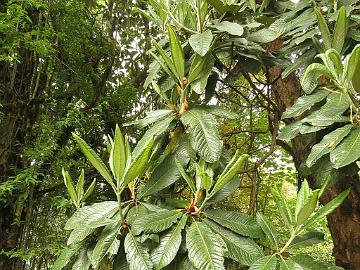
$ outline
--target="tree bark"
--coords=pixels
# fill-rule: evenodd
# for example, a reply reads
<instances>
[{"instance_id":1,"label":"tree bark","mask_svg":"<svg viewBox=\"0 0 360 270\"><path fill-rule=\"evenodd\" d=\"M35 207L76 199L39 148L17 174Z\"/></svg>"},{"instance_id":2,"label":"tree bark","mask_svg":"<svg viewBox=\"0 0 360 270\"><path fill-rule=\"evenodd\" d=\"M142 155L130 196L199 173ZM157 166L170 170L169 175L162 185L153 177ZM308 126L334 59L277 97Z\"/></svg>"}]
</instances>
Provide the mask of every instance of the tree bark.
<instances>
[{"instance_id":1,"label":"tree bark","mask_svg":"<svg viewBox=\"0 0 360 270\"><path fill-rule=\"evenodd\" d=\"M360 193L359 176L356 172L351 175L350 170L341 170L341 178L332 180L335 184L329 186L323 195L320 199L321 204L325 204L338 195L347 188L351 188L351 192L343 204L327 217L329 227L333 240L334 247L333 252L337 265L341 266L349 270L360 270ZM275 66L268 69L268 77L269 81L274 81L272 88L273 98L279 109L282 113L288 107L292 106L297 99L301 94L301 90L295 75L293 74L286 79L281 79L281 67ZM292 140L291 153L295 165L300 174L299 183L301 186L301 173L300 166L311 149L311 146L318 142L319 139L315 137L305 139L298 137ZM318 188L316 179L317 177L316 172L306 177L311 188ZM279 40L272 44L271 51L280 49L283 41Z\"/></svg>"}]
</instances>

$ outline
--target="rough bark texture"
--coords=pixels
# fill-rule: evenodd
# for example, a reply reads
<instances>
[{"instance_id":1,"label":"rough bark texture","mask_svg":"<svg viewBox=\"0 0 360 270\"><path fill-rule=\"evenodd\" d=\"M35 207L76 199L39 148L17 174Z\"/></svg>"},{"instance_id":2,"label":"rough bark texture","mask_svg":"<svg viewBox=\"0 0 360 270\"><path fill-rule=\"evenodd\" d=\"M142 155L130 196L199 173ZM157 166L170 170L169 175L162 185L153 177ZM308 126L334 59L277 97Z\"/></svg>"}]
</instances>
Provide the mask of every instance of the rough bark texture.
<instances>
[{"instance_id":1,"label":"rough bark texture","mask_svg":"<svg viewBox=\"0 0 360 270\"><path fill-rule=\"evenodd\" d=\"M357 173L351 176L343 176L337 180L336 184L329 186L323 196L321 197L320 201L323 205L328 202L350 186L351 193L341 206L328 216L328 224L333 240L334 245L333 254L336 260L336 264L350 270L360 270L360 192L359 177ZM275 81L272 87L273 97L281 113L288 107L292 106L301 93L300 87L295 76L291 75L286 79L281 79L281 67L275 66L268 69L269 81ZM301 163L310 151L312 145L318 142L319 139L315 137L299 138L292 139L291 152L296 168L299 170ZM281 48L283 42L280 39L272 44L268 49L270 51L275 51ZM318 188L316 185L316 173L307 177L311 188ZM299 180L301 183L301 176Z\"/></svg>"}]
</instances>

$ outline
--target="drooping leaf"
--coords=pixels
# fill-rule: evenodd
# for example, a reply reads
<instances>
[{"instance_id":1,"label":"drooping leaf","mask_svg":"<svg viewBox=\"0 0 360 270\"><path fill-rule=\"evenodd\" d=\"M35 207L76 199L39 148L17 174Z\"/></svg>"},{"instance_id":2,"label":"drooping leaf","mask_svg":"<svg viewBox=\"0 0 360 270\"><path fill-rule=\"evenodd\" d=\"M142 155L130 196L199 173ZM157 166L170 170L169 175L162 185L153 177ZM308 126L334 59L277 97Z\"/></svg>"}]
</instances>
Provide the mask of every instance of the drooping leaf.
<instances>
[{"instance_id":1,"label":"drooping leaf","mask_svg":"<svg viewBox=\"0 0 360 270\"><path fill-rule=\"evenodd\" d=\"M211 192L210 197L211 197L223 188L226 184L230 182L243 166L244 162L249 158L249 155L245 154L241 155L242 156L237 157L237 159L228 170L225 169L223 173L219 176Z\"/></svg>"},{"instance_id":2,"label":"drooping leaf","mask_svg":"<svg viewBox=\"0 0 360 270\"><path fill-rule=\"evenodd\" d=\"M304 118L301 122L310 124L317 127L326 127L331 125L335 123L339 123L348 122L350 117L339 115L322 114L321 112L315 112L310 115ZM318 130L320 129L315 129Z\"/></svg>"},{"instance_id":3,"label":"drooping leaf","mask_svg":"<svg viewBox=\"0 0 360 270\"><path fill-rule=\"evenodd\" d=\"M310 226L317 221L329 214L342 204L340 203L342 203L350 193L350 189L348 189L342 192L337 196L325 205L315 212L315 214L311 216L305 224L304 227L306 228Z\"/></svg>"},{"instance_id":4,"label":"drooping leaf","mask_svg":"<svg viewBox=\"0 0 360 270\"><path fill-rule=\"evenodd\" d=\"M124 245L127 261L128 261L130 270L149 270L153 269L153 265L150 259L150 256L146 248L138 242L131 229L130 229L128 233L125 238Z\"/></svg>"},{"instance_id":5,"label":"drooping leaf","mask_svg":"<svg viewBox=\"0 0 360 270\"><path fill-rule=\"evenodd\" d=\"M212 210L207 210L205 213L206 216L211 219L225 227L235 232L245 236L249 236L253 238L258 238L262 236L262 231L260 227L252 217L237 211L228 211L217 209Z\"/></svg>"},{"instance_id":6,"label":"drooping leaf","mask_svg":"<svg viewBox=\"0 0 360 270\"><path fill-rule=\"evenodd\" d=\"M292 260L303 268L299 268L301 269L312 270L325 270L329 269L328 266L317 261L315 259L308 255L298 254L300 255L298 255L291 257L291 261Z\"/></svg>"},{"instance_id":7,"label":"drooping leaf","mask_svg":"<svg viewBox=\"0 0 360 270\"><path fill-rule=\"evenodd\" d=\"M287 259L280 261L280 270L305 270L307 269L300 266L300 265L295 262L290 258L287 258Z\"/></svg>"},{"instance_id":8,"label":"drooping leaf","mask_svg":"<svg viewBox=\"0 0 360 270\"><path fill-rule=\"evenodd\" d=\"M244 31L243 27L240 24L232 22L226 21L222 21L222 22L215 24L214 27L220 31L226 32L232 35L241 36L243 35Z\"/></svg>"},{"instance_id":9,"label":"drooping leaf","mask_svg":"<svg viewBox=\"0 0 360 270\"><path fill-rule=\"evenodd\" d=\"M288 248L291 249L301 248L304 247L308 247L312 245L320 243L324 241L324 234L320 232L309 232L299 236L296 236L289 246Z\"/></svg>"},{"instance_id":10,"label":"drooping leaf","mask_svg":"<svg viewBox=\"0 0 360 270\"><path fill-rule=\"evenodd\" d=\"M216 116L221 118L234 120L239 119L239 114L236 113L230 110L230 109L215 105L203 105L198 107Z\"/></svg>"},{"instance_id":11,"label":"drooping leaf","mask_svg":"<svg viewBox=\"0 0 360 270\"><path fill-rule=\"evenodd\" d=\"M299 116L303 113L308 110L315 104L323 100L328 94L328 92L324 91L319 91L311 95L303 96L297 99L297 100L293 106L286 109L287 110L283 113L282 118L287 118Z\"/></svg>"},{"instance_id":12,"label":"drooping leaf","mask_svg":"<svg viewBox=\"0 0 360 270\"><path fill-rule=\"evenodd\" d=\"M316 52L313 48L297 58L293 64L289 66L283 71L281 75L283 79L287 78L288 76L296 70L302 67L308 66L311 62L312 63L314 58L316 54Z\"/></svg>"},{"instance_id":13,"label":"drooping leaf","mask_svg":"<svg viewBox=\"0 0 360 270\"><path fill-rule=\"evenodd\" d=\"M172 156L167 157L164 161L157 166L153 172L150 178L142 188L139 191L138 197L141 198L155 193L169 186L179 179L181 175L176 165L175 156L171 155Z\"/></svg>"},{"instance_id":14,"label":"drooping leaf","mask_svg":"<svg viewBox=\"0 0 360 270\"><path fill-rule=\"evenodd\" d=\"M278 238L275 229L270 221L263 215L259 212L257 212L256 215L256 220L258 224L259 224L266 236L269 241L278 249Z\"/></svg>"},{"instance_id":15,"label":"drooping leaf","mask_svg":"<svg viewBox=\"0 0 360 270\"><path fill-rule=\"evenodd\" d=\"M273 41L278 38L281 34L280 32L275 31L271 29L261 29L261 30L251 33L248 37L249 40L260 43L268 43Z\"/></svg>"},{"instance_id":16,"label":"drooping leaf","mask_svg":"<svg viewBox=\"0 0 360 270\"><path fill-rule=\"evenodd\" d=\"M128 124L129 125L135 125L139 127L140 128L145 128L145 127L163 119L164 118L172 114L173 112L172 110L168 109L158 109L160 110L155 110L148 113L145 118L137 120Z\"/></svg>"},{"instance_id":17,"label":"drooping leaf","mask_svg":"<svg viewBox=\"0 0 360 270\"><path fill-rule=\"evenodd\" d=\"M211 230L208 226L201 222L194 221L191 226L187 229L186 236L186 245L188 252L188 256L190 260L195 267L200 270L225 270L224 263L224 252L226 249L226 245L221 237L213 232Z\"/></svg>"},{"instance_id":18,"label":"drooping leaf","mask_svg":"<svg viewBox=\"0 0 360 270\"><path fill-rule=\"evenodd\" d=\"M202 33L195 34L193 35L189 38L189 42L194 51L201 56L205 56L209 50L211 45L212 39L213 41L213 36L211 30L208 29Z\"/></svg>"},{"instance_id":19,"label":"drooping leaf","mask_svg":"<svg viewBox=\"0 0 360 270\"><path fill-rule=\"evenodd\" d=\"M67 222L65 226L65 230L69 230L76 229L80 226L85 226L93 222L100 221L103 219L112 217L118 209L118 203L115 201L106 201L104 202L96 203L92 205L83 207L77 210L73 215Z\"/></svg>"},{"instance_id":20,"label":"drooping leaf","mask_svg":"<svg viewBox=\"0 0 360 270\"><path fill-rule=\"evenodd\" d=\"M171 210L169 211L164 211L151 213L143 216L142 217L137 219L132 225L132 229L134 234L137 235L141 233L141 232L150 233L158 233L163 231L171 227L183 214L183 213L177 210Z\"/></svg>"},{"instance_id":21,"label":"drooping leaf","mask_svg":"<svg viewBox=\"0 0 360 270\"><path fill-rule=\"evenodd\" d=\"M189 83L193 83L192 85L194 85L194 81L201 80L204 76L206 79L213 66L213 57L209 54L204 55L206 56L195 55L195 56L191 64L189 73L188 78Z\"/></svg>"},{"instance_id":22,"label":"drooping leaf","mask_svg":"<svg viewBox=\"0 0 360 270\"><path fill-rule=\"evenodd\" d=\"M216 233L222 237L225 242L227 247L227 251L225 252L225 256L230 258L241 263L241 264L249 266L250 265L259 258L263 256L263 251L252 239L240 236L227 229L208 219L205 219L204 222Z\"/></svg>"},{"instance_id":23,"label":"drooping leaf","mask_svg":"<svg viewBox=\"0 0 360 270\"><path fill-rule=\"evenodd\" d=\"M67 245L71 245L75 243L77 243L83 240L89 235L94 232L96 228L80 227L75 229L71 232L67 241Z\"/></svg>"},{"instance_id":24,"label":"drooping leaf","mask_svg":"<svg viewBox=\"0 0 360 270\"><path fill-rule=\"evenodd\" d=\"M92 253L91 259L91 263L94 267L95 268L99 265L102 260L107 253L110 247L113 243L113 242L117 242L119 241L116 237L119 231L119 227L120 227L119 223L115 223L113 224L107 225L102 231L99 237Z\"/></svg>"},{"instance_id":25,"label":"drooping leaf","mask_svg":"<svg viewBox=\"0 0 360 270\"><path fill-rule=\"evenodd\" d=\"M74 133L73 132L73 137L80 147L85 156L104 178L107 182L113 185L113 179L111 175L106 166L101 159L93 149L80 137Z\"/></svg>"},{"instance_id":26,"label":"drooping leaf","mask_svg":"<svg viewBox=\"0 0 360 270\"><path fill-rule=\"evenodd\" d=\"M155 269L160 269L168 265L175 257L179 249L181 242L182 237L181 234L186 224L188 215L183 215L180 220L178 224L174 225L174 228L168 232L165 233L165 235L161 236L159 246L153 250L151 254L151 258L155 265Z\"/></svg>"},{"instance_id":27,"label":"drooping leaf","mask_svg":"<svg viewBox=\"0 0 360 270\"><path fill-rule=\"evenodd\" d=\"M306 161L306 165L309 167L313 166L317 160L321 158L324 155L331 152L343 139L344 137L348 135L353 125L349 124L348 124L331 132L324 136L324 137L319 143L314 145L312 148L310 153Z\"/></svg>"},{"instance_id":28,"label":"drooping leaf","mask_svg":"<svg viewBox=\"0 0 360 270\"><path fill-rule=\"evenodd\" d=\"M275 270L276 268L277 263L277 259L275 255L270 255L263 257L254 262L250 267L249 270Z\"/></svg>"},{"instance_id":29,"label":"drooping leaf","mask_svg":"<svg viewBox=\"0 0 360 270\"><path fill-rule=\"evenodd\" d=\"M298 121L296 121L281 128L280 133L277 137L277 139L286 141L290 140L294 138L299 134L300 130L303 125L302 122Z\"/></svg>"},{"instance_id":30,"label":"drooping leaf","mask_svg":"<svg viewBox=\"0 0 360 270\"><path fill-rule=\"evenodd\" d=\"M335 80L335 79L328 69L322 64L316 63L314 63L309 66L308 66L303 75L300 81L301 85L303 89L306 94L311 94L317 86L318 84L318 78L323 75L329 79L331 79Z\"/></svg>"},{"instance_id":31,"label":"drooping leaf","mask_svg":"<svg viewBox=\"0 0 360 270\"><path fill-rule=\"evenodd\" d=\"M145 147L149 145L149 144L152 139L153 141L155 136L159 136L166 132L168 130L169 126L173 120L174 120L175 116L171 115L157 122L147 130L143 136L139 141L133 151L133 155L132 158L135 159L142 153Z\"/></svg>"},{"instance_id":32,"label":"drooping leaf","mask_svg":"<svg viewBox=\"0 0 360 270\"><path fill-rule=\"evenodd\" d=\"M81 247L81 243L77 243L68 247L65 247L59 256L56 260L53 265L52 270L60 270L64 268L70 261L73 256L78 252Z\"/></svg>"},{"instance_id":33,"label":"drooping leaf","mask_svg":"<svg viewBox=\"0 0 360 270\"><path fill-rule=\"evenodd\" d=\"M90 268L91 264L88 254L89 253L87 249L85 248L84 248L80 250L77 260L75 262L72 267L72 270L87 270Z\"/></svg>"},{"instance_id":34,"label":"drooping leaf","mask_svg":"<svg viewBox=\"0 0 360 270\"><path fill-rule=\"evenodd\" d=\"M356 161L360 158L360 128L358 127L357 127L352 129L348 136L344 139L341 142L330 154L330 159L336 169L343 167Z\"/></svg>"},{"instance_id":35,"label":"drooping leaf","mask_svg":"<svg viewBox=\"0 0 360 270\"><path fill-rule=\"evenodd\" d=\"M206 162L212 163L217 161L221 155L222 143L218 130L218 124L214 116L202 110L195 108L185 112L181 119L183 123L189 127L189 131L191 138L191 143L193 147Z\"/></svg>"}]
</instances>

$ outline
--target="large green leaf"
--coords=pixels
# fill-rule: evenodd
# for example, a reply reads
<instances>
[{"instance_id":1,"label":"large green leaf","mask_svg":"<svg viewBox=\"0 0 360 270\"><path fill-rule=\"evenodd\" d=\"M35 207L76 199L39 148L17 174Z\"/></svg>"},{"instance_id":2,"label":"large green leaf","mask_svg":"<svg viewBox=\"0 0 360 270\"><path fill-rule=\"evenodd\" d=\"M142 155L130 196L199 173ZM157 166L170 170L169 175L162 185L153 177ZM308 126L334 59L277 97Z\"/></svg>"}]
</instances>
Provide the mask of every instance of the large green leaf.
<instances>
[{"instance_id":1,"label":"large green leaf","mask_svg":"<svg viewBox=\"0 0 360 270\"><path fill-rule=\"evenodd\" d=\"M139 127L140 128L144 128L149 125L161 120L166 117L172 114L173 112L172 110L168 109L160 109L158 110L150 111L146 116L145 118L137 120L128 124L129 125L135 125Z\"/></svg>"},{"instance_id":2,"label":"large green leaf","mask_svg":"<svg viewBox=\"0 0 360 270\"><path fill-rule=\"evenodd\" d=\"M125 238L124 245L127 261L128 261L130 270L149 270L153 269L153 265L150 259L150 256L146 248L141 245L133 234L131 230L129 230L129 231Z\"/></svg>"},{"instance_id":3,"label":"large green leaf","mask_svg":"<svg viewBox=\"0 0 360 270\"><path fill-rule=\"evenodd\" d=\"M206 30L205 32L192 35L189 39L189 42L194 51L198 54L202 56L205 56L209 50L213 37L211 30Z\"/></svg>"},{"instance_id":4,"label":"large green leaf","mask_svg":"<svg viewBox=\"0 0 360 270\"><path fill-rule=\"evenodd\" d=\"M87 270L90 268L91 264L91 262L89 258L89 253L91 252L85 248L84 248L80 250L77 260L75 262L72 267L72 270Z\"/></svg>"},{"instance_id":5,"label":"large green leaf","mask_svg":"<svg viewBox=\"0 0 360 270\"><path fill-rule=\"evenodd\" d=\"M297 217L300 211L308 201L310 193L310 189L307 181L306 179L301 183L301 187L297 195L296 203L295 208L295 217Z\"/></svg>"},{"instance_id":6,"label":"large green leaf","mask_svg":"<svg viewBox=\"0 0 360 270\"><path fill-rule=\"evenodd\" d=\"M132 160L130 165L128 169L126 169L125 176L124 174L123 180L121 183L123 188L129 183L135 179L139 176L141 176L148 165L150 155L154 144L154 140L150 140L149 144L145 146L143 150L137 157Z\"/></svg>"},{"instance_id":7,"label":"large green leaf","mask_svg":"<svg viewBox=\"0 0 360 270\"><path fill-rule=\"evenodd\" d=\"M348 29L347 24L346 10L345 6L342 6L339 10L338 16L336 22L334 30L334 34L332 43L332 47L340 53L341 53L344 44Z\"/></svg>"},{"instance_id":8,"label":"large green leaf","mask_svg":"<svg viewBox=\"0 0 360 270\"><path fill-rule=\"evenodd\" d=\"M86 227L88 225L96 222L100 222L104 219L111 218L115 213L118 209L118 203L115 201L106 201L104 202L96 203L92 205L83 207L77 210L73 215L67 222L65 226L65 230L69 230L76 229L80 226Z\"/></svg>"},{"instance_id":9,"label":"large green leaf","mask_svg":"<svg viewBox=\"0 0 360 270\"><path fill-rule=\"evenodd\" d=\"M168 74L171 78L172 77L175 81L178 80L177 75L177 69L176 69L174 64L170 58L167 54L158 43L154 40L152 40L153 43L158 52L164 60L165 64L155 55L153 53L152 55L158 62Z\"/></svg>"},{"instance_id":10,"label":"large green leaf","mask_svg":"<svg viewBox=\"0 0 360 270\"><path fill-rule=\"evenodd\" d=\"M291 259L292 258L288 258L285 260L280 261L280 270L305 270L308 268L304 268L302 267Z\"/></svg>"},{"instance_id":11,"label":"large green leaf","mask_svg":"<svg viewBox=\"0 0 360 270\"><path fill-rule=\"evenodd\" d=\"M282 128L281 127L280 133L277 137L277 139L286 141L290 140L294 138L299 134L300 130L303 125L302 122L298 121L297 121L287 125Z\"/></svg>"},{"instance_id":12,"label":"large green leaf","mask_svg":"<svg viewBox=\"0 0 360 270\"><path fill-rule=\"evenodd\" d=\"M92 253L91 259L91 263L95 269L98 266L106 254L107 254L110 247L113 243L113 242L117 242L119 241L116 237L118 233L120 228L119 223L114 223L116 224L111 224L106 226L102 231L99 237Z\"/></svg>"},{"instance_id":13,"label":"large green leaf","mask_svg":"<svg viewBox=\"0 0 360 270\"><path fill-rule=\"evenodd\" d=\"M275 31L271 29L261 29L261 30L251 33L248 37L249 40L260 43L267 43L273 41L278 38L281 34L280 32Z\"/></svg>"},{"instance_id":14,"label":"large green leaf","mask_svg":"<svg viewBox=\"0 0 360 270\"><path fill-rule=\"evenodd\" d=\"M60 270L64 268L70 261L73 256L78 252L81 247L81 243L78 243L64 248L59 256L56 260L53 265L52 270Z\"/></svg>"},{"instance_id":15,"label":"large green leaf","mask_svg":"<svg viewBox=\"0 0 360 270\"><path fill-rule=\"evenodd\" d=\"M313 213L317 205L318 200L319 196L319 191L321 190L317 190L313 191L311 196L308 201L300 210L296 218L296 226L299 226L304 224L312 213Z\"/></svg>"},{"instance_id":16,"label":"large green leaf","mask_svg":"<svg viewBox=\"0 0 360 270\"><path fill-rule=\"evenodd\" d=\"M193 147L199 154L206 161L210 163L216 162L219 158L221 154L222 146L222 142L218 130L218 124L214 116L210 114L203 110L195 108L185 112L181 119L183 123L189 127L188 131L191 137L191 144Z\"/></svg>"},{"instance_id":17,"label":"large green leaf","mask_svg":"<svg viewBox=\"0 0 360 270\"><path fill-rule=\"evenodd\" d=\"M149 233L158 233L163 231L169 228L181 217L183 213L177 210L166 211L165 209L165 211L157 212L142 216L142 217L137 219L132 225L132 229L134 234L138 235L142 232Z\"/></svg>"},{"instance_id":18,"label":"large green leaf","mask_svg":"<svg viewBox=\"0 0 360 270\"><path fill-rule=\"evenodd\" d=\"M222 22L215 24L214 27L220 31L226 32L232 35L238 36L242 36L244 32L244 31L243 27L239 24L232 22L226 21L222 21Z\"/></svg>"},{"instance_id":19,"label":"large green leaf","mask_svg":"<svg viewBox=\"0 0 360 270\"><path fill-rule=\"evenodd\" d=\"M160 242L159 247L155 248L151 254L151 258L154 263L156 269L160 269L168 265L175 257L179 249L181 242L182 238L181 234L186 224L188 215L183 215L178 224L175 225L174 228L167 232L160 238Z\"/></svg>"},{"instance_id":20,"label":"large green leaf","mask_svg":"<svg viewBox=\"0 0 360 270\"><path fill-rule=\"evenodd\" d=\"M80 227L75 229L71 232L67 241L67 245L71 245L75 243L77 243L83 240L89 235L94 232L96 228Z\"/></svg>"},{"instance_id":21,"label":"large green leaf","mask_svg":"<svg viewBox=\"0 0 360 270\"><path fill-rule=\"evenodd\" d=\"M308 110L315 104L323 100L328 94L328 92L324 91L319 91L311 95L301 96L303 97L298 98L294 105L291 107L287 108L285 112L283 113L282 118L287 118L299 116L303 113Z\"/></svg>"},{"instance_id":22,"label":"large green leaf","mask_svg":"<svg viewBox=\"0 0 360 270\"><path fill-rule=\"evenodd\" d=\"M232 111L228 108L223 107L216 105L203 105L198 107L218 117L228 119L234 120L239 119L239 114L236 113Z\"/></svg>"},{"instance_id":23,"label":"large green leaf","mask_svg":"<svg viewBox=\"0 0 360 270\"><path fill-rule=\"evenodd\" d=\"M113 145L110 155L110 160L109 162L113 172L113 174L116 180L119 181L123 175L125 169L126 163L126 152L125 147L124 138L122 134L118 125L116 125L115 134Z\"/></svg>"},{"instance_id":24,"label":"large green leaf","mask_svg":"<svg viewBox=\"0 0 360 270\"><path fill-rule=\"evenodd\" d=\"M141 198L155 193L167 187L172 184L179 179L181 175L176 164L175 159L175 155L170 155L161 163L156 167L152 174L150 178L143 187L139 190L138 197Z\"/></svg>"},{"instance_id":25,"label":"large green leaf","mask_svg":"<svg viewBox=\"0 0 360 270\"><path fill-rule=\"evenodd\" d=\"M82 169L76 185L76 191L78 200L79 202L82 197L83 197L84 191L85 176L84 169Z\"/></svg>"},{"instance_id":26,"label":"large green leaf","mask_svg":"<svg viewBox=\"0 0 360 270\"><path fill-rule=\"evenodd\" d=\"M328 69L322 64L316 63L314 63L309 66L308 66L301 79L300 82L303 89L306 94L311 94L318 84L318 78L323 75L328 78L333 80L335 79Z\"/></svg>"},{"instance_id":27,"label":"large green leaf","mask_svg":"<svg viewBox=\"0 0 360 270\"><path fill-rule=\"evenodd\" d=\"M113 179L111 175L106 166L101 159L93 149L80 137L74 133L73 132L73 137L80 147L82 151L86 157L91 163L99 172L104 178L107 182L113 185Z\"/></svg>"},{"instance_id":28,"label":"large green leaf","mask_svg":"<svg viewBox=\"0 0 360 270\"><path fill-rule=\"evenodd\" d=\"M253 238L258 238L262 236L262 230L256 222L256 220L249 216L240 212L236 211L229 211L218 209L213 210L207 210L205 213L206 216L211 219L225 227L235 232L245 236L249 236Z\"/></svg>"},{"instance_id":29,"label":"large green leaf","mask_svg":"<svg viewBox=\"0 0 360 270\"><path fill-rule=\"evenodd\" d=\"M143 152L144 148L149 145L149 144L152 139L153 141L155 136L159 136L161 135L168 130L170 123L174 120L175 116L171 115L157 122L147 130L143 136L139 141L133 151L133 159L135 159Z\"/></svg>"},{"instance_id":30,"label":"large green leaf","mask_svg":"<svg viewBox=\"0 0 360 270\"><path fill-rule=\"evenodd\" d=\"M236 162L232 163L230 167L225 169L221 175L218 178L210 194L210 198L211 197L221 190L223 187L231 181L243 166L244 162L249 158L249 155L245 154L241 155L242 156L235 155Z\"/></svg>"},{"instance_id":31,"label":"large green leaf","mask_svg":"<svg viewBox=\"0 0 360 270\"><path fill-rule=\"evenodd\" d=\"M75 204L78 200L77 192L75 190L73 181L68 171L66 171L63 169L62 168L62 173L64 180L65 185L67 189L71 199Z\"/></svg>"},{"instance_id":32,"label":"large green leaf","mask_svg":"<svg viewBox=\"0 0 360 270\"><path fill-rule=\"evenodd\" d=\"M321 32L323 42L326 50L330 49L332 46L332 39L329 28L328 29L327 23L323 16L322 17L321 11L317 8L315 8L315 12L317 19L319 28Z\"/></svg>"},{"instance_id":33,"label":"large green leaf","mask_svg":"<svg viewBox=\"0 0 360 270\"><path fill-rule=\"evenodd\" d=\"M221 237L213 232L211 230L207 225L201 222L194 221L191 226L187 229L186 236L186 245L188 252L188 256L190 260L195 267L200 270L225 270L224 263L224 252L226 249L226 245Z\"/></svg>"},{"instance_id":34,"label":"large green leaf","mask_svg":"<svg viewBox=\"0 0 360 270\"><path fill-rule=\"evenodd\" d=\"M313 166L317 160L321 158L324 155L331 152L343 139L344 137L348 135L350 131L353 126L349 124L345 126L337 129L331 132L324 136L324 137L319 143L314 145L311 149L311 151L306 161L306 165L309 167Z\"/></svg>"},{"instance_id":35,"label":"large green leaf","mask_svg":"<svg viewBox=\"0 0 360 270\"><path fill-rule=\"evenodd\" d=\"M275 270L276 268L277 263L277 259L275 255L270 255L261 258L256 261L250 266L249 270Z\"/></svg>"},{"instance_id":36,"label":"large green leaf","mask_svg":"<svg viewBox=\"0 0 360 270\"><path fill-rule=\"evenodd\" d=\"M263 252L261 248L250 238L242 237L208 219L205 219L204 222L216 233L222 237L225 242L227 247L227 251L225 252L225 256L230 258L241 263L241 264L249 266L250 265L259 258L263 256Z\"/></svg>"},{"instance_id":37,"label":"large green leaf","mask_svg":"<svg viewBox=\"0 0 360 270\"><path fill-rule=\"evenodd\" d=\"M278 250L278 239L276 231L271 222L263 215L259 212L257 212L256 215L256 220L257 222L260 226L267 237L267 238Z\"/></svg>"},{"instance_id":38,"label":"large green leaf","mask_svg":"<svg viewBox=\"0 0 360 270\"><path fill-rule=\"evenodd\" d=\"M304 234L299 236L296 236L289 246L288 248L290 249L294 249L299 248L308 247L315 244L320 243L324 241L324 234L320 232L308 232Z\"/></svg>"},{"instance_id":39,"label":"large green leaf","mask_svg":"<svg viewBox=\"0 0 360 270\"><path fill-rule=\"evenodd\" d=\"M351 53L351 54L346 57L345 61L345 65L344 76L343 80L348 80L352 82L352 85L355 91L360 92L360 76L356 76L356 74L359 74L360 70L360 44L359 44L355 46L355 47Z\"/></svg>"},{"instance_id":40,"label":"large green leaf","mask_svg":"<svg viewBox=\"0 0 360 270\"><path fill-rule=\"evenodd\" d=\"M169 26L168 26L170 45L171 53L174 65L178 76L180 81L181 81L185 74L185 68L184 53L180 42L174 30Z\"/></svg>"},{"instance_id":41,"label":"large green leaf","mask_svg":"<svg viewBox=\"0 0 360 270\"><path fill-rule=\"evenodd\" d=\"M293 219L293 217L289 206L286 200L282 194L281 194L279 190L275 185L275 187L271 189L271 193L275 201L279 211L281 215L283 220L287 226L290 230L292 229Z\"/></svg>"},{"instance_id":42,"label":"large green leaf","mask_svg":"<svg viewBox=\"0 0 360 270\"><path fill-rule=\"evenodd\" d=\"M341 193L332 200L315 212L315 214L310 217L307 221L304 226L306 228L310 226L317 221L329 214L333 211L339 206L341 205L341 204L346 198L349 194L350 193L350 189L347 189Z\"/></svg>"},{"instance_id":43,"label":"large green leaf","mask_svg":"<svg viewBox=\"0 0 360 270\"><path fill-rule=\"evenodd\" d=\"M175 158L175 162L180 173L182 177L187 183L189 187L193 193L194 194L196 193L196 189L195 186L194 181L186 172L184 168L178 159Z\"/></svg>"},{"instance_id":44,"label":"large green leaf","mask_svg":"<svg viewBox=\"0 0 360 270\"><path fill-rule=\"evenodd\" d=\"M349 135L344 139L342 141L330 154L330 159L336 169L343 167L354 162L360 158L360 127L356 127L351 130L351 131Z\"/></svg>"},{"instance_id":45,"label":"large green leaf","mask_svg":"<svg viewBox=\"0 0 360 270\"><path fill-rule=\"evenodd\" d=\"M328 266L317 261L315 259L308 255L301 255L303 254L299 255L301 254L291 257L291 261L292 260L299 265L301 270L327 270L329 269Z\"/></svg>"},{"instance_id":46,"label":"large green leaf","mask_svg":"<svg viewBox=\"0 0 360 270\"><path fill-rule=\"evenodd\" d=\"M327 114L323 114L320 112L314 112L309 116L300 121L304 123L309 123L314 126L319 127L326 127L336 123L348 122L349 121L349 117L340 115L334 115L328 114L328 112L325 113Z\"/></svg>"}]
</instances>

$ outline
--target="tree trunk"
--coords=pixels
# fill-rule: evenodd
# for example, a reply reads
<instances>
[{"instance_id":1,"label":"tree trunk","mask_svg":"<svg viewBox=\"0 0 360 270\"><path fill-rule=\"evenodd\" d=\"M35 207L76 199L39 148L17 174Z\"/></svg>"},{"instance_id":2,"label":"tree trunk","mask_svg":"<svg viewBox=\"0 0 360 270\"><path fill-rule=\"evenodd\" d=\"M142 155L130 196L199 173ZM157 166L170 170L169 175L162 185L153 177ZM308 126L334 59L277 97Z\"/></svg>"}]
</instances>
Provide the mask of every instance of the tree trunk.
<instances>
[{"instance_id":1,"label":"tree trunk","mask_svg":"<svg viewBox=\"0 0 360 270\"><path fill-rule=\"evenodd\" d=\"M349 270L360 270L360 192L359 177L357 173L351 176L342 175L341 179L337 179L336 184L329 186L320 200L323 205L338 195L347 188L351 187L351 193L340 207L327 217L329 227L333 240L334 245L333 252L337 265L341 266ZM276 66L268 69L269 81L275 81L272 87L273 97L281 113L288 107L292 106L296 100L301 95L301 91L295 75L291 75L285 80L281 79L281 69ZM300 172L300 165L309 152L312 146L317 142L315 137L308 139L296 138L292 140L291 153L296 167ZM317 188L316 184L316 173L306 177L312 189ZM301 186L301 176L298 180Z\"/></svg>"}]
</instances>

